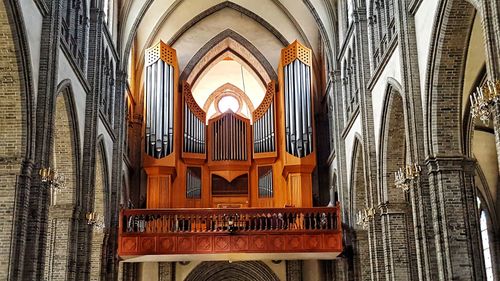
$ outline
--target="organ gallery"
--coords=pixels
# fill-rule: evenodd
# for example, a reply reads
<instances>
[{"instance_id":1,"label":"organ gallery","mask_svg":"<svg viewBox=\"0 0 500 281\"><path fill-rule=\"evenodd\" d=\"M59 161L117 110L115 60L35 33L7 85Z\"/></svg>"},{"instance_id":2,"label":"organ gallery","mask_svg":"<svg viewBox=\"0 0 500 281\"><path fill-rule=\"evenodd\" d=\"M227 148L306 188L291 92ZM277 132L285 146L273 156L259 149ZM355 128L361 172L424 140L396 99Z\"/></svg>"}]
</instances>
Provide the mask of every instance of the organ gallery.
<instances>
[{"instance_id":1,"label":"organ gallery","mask_svg":"<svg viewBox=\"0 0 500 281\"><path fill-rule=\"evenodd\" d=\"M245 92L228 83L218 88L212 100L212 110L216 111L209 115L204 108L204 104L198 104L191 85L198 81L179 81L176 50L161 42L147 50L144 83L144 136L143 167L147 175L147 208L172 208L195 207L207 208L240 207L312 207L312 172L316 165L316 159L312 89L312 55L309 49L296 41L282 50L277 81L260 79L265 85L264 97L254 104L248 97L255 94ZM234 109L221 110L225 99L231 99L237 103Z\"/></svg>"}]
</instances>

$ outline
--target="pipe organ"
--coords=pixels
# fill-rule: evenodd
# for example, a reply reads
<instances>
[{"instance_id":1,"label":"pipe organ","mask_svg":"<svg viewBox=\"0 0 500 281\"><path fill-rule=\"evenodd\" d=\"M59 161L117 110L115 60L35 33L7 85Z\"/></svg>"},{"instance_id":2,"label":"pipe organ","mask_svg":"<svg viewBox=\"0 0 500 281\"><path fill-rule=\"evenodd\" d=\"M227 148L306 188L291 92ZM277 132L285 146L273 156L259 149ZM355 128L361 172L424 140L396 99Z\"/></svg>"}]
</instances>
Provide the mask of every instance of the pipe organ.
<instances>
[{"instance_id":1,"label":"pipe organ","mask_svg":"<svg viewBox=\"0 0 500 281\"><path fill-rule=\"evenodd\" d=\"M274 93L275 83L271 81L267 86L266 96L259 107L255 111L253 114L254 123L253 126L253 135L254 153L262 153L271 152L275 151L275 127L274 104Z\"/></svg>"},{"instance_id":2,"label":"pipe organ","mask_svg":"<svg viewBox=\"0 0 500 281\"><path fill-rule=\"evenodd\" d=\"M145 123L145 150L148 155L158 159L162 158L173 152L173 142L174 134L173 130L174 124L174 82L173 49L166 48L162 48L162 42L160 44L150 49L146 58L145 106L146 106Z\"/></svg>"},{"instance_id":3,"label":"pipe organ","mask_svg":"<svg viewBox=\"0 0 500 281\"><path fill-rule=\"evenodd\" d=\"M284 94L286 145L286 151L291 154L297 157L303 157L309 155L312 151L312 132L311 99L311 75L310 66L307 65L298 58L284 66L283 72L284 80Z\"/></svg>"},{"instance_id":4,"label":"pipe organ","mask_svg":"<svg viewBox=\"0 0 500 281\"><path fill-rule=\"evenodd\" d=\"M209 128L211 139L211 149L210 153L212 161L245 161L248 159L247 146L247 139L249 128L249 120L241 117L232 112L226 112L220 116L210 120L209 123Z\"/></svg>"},{"instance_id":5,"label":"pipe organ","mask_svg":"<svg viewBox=\"0 0 500 281\"><path fill-rule=\"evenodd\" d=\"M147 208L215 207L281 207L285 206L312 207L312 172L316 164L312 92L312 52L296 41L282 50L278 73L279 81L266 81L266 91L261 103L248 108L255 108L249 117L240 112L218 112L207 120L207 113L196 101L188 81L178 81L178 69L175 50L161 42L146 52L146 62L144 86L144 141L143 166L147 176ZM223 95L252 95L252 93L235 93L229 90ZM238 100L251 100L242 98L238 96ZM178 88L182 93L177 96Z\"/></svg>"},{"instance_id":6,"label":"pipe organ","mask_svg":"<svg viewBox=\"0 0 500 281\"><path fill-rule=\"evenodd\" d=\"M188 153L205 154L205 146L206 140L205 136L206 132L205 123L206 114L197 104L192 95L190 85L186 82L183 83L184 107L184 117L183 121L184 125L184 143L183 152Z\"/></svg>"}]
</instances>

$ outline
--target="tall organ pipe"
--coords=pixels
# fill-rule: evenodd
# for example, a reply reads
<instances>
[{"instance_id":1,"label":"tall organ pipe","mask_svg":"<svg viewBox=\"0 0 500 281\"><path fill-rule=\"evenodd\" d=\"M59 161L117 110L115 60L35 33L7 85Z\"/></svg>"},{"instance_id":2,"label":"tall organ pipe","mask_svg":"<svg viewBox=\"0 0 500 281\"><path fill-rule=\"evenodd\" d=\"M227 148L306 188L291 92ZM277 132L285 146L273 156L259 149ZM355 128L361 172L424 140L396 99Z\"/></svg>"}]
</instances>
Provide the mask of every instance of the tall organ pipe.
<instances>
[{"instance_id":1,"label":"tall organ pipe","mask_svg":"<svg viewBox=\"0 0 500 281\"><path fill-rule=\"evenodd\" d=\"M304 157L312 153L313 148L312 121L311 83L311 71L310 66L295 58L295 60L284 67L284 95L285 117L285 145L287 152L297 157Z\"/></svg>"},{"instance_id":2,"label":"tall organ pipe","mask_svg":"<svg viewBox=\"0 0 500 281\"><path fill-rule=\"evenodd\" d=\"M173 152L174 127L174 66L166 62L163 57L157 56L158 49L153 49L156 51L147 54L149 60L145 70L145 119L145 153L153 157L159 159L169 155Z\"/></svg>"}]
</instances>

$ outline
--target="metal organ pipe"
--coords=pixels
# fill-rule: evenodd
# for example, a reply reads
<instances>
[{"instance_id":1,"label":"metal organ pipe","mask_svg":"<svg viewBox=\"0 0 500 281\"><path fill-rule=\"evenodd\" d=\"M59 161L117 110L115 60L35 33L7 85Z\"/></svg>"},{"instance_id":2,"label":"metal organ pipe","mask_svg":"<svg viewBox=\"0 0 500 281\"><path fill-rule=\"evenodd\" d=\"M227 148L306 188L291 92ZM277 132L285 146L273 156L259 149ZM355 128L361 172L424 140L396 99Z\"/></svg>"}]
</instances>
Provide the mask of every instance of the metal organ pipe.
<instances>
[{"instance_id":1,"label":"metal organ pipe","mask_svg":"<svg viewBox=\"0 0 500 281\"><path fill-rule=\"evenodd\" d=\"M313 144L313 136L312 115L312 108L311 103L312 105L311 87L309 86L305 88L306 92L306 107L309 111L308 115L307 116L308 139L308 153L312 153L313 149L312 150ZM307 66L306 69L306 79L307 85L311 85L311 70L309 66Z\"/></svg>"},{"instance_id":2,"label":"metal organ pipe","mask_svg":"<svg viewBox=\"0 0 500 281\"><path fill-rule=\"evenodd\" d=\"M297 157L304 157L312 153L312 124L311 79L311 73L310 66L297 59L284 67L284 89L285 111L285 139L287 152Z\"/></svg>"},{"instance_id":3,"label":"metal organ pipe","mask_svg":"<svg viewBox=\"0 0 500 281\"><path fill-rule=\"evenodd\" d=\"M173 152L173 120L174 116L173 112L174 94L174 68L160 58L154 62L146 66L145 91L145 101L146 105L145 120L145 152L149 155L156 158L162 158Z\"/></svg>"}]
</instances>

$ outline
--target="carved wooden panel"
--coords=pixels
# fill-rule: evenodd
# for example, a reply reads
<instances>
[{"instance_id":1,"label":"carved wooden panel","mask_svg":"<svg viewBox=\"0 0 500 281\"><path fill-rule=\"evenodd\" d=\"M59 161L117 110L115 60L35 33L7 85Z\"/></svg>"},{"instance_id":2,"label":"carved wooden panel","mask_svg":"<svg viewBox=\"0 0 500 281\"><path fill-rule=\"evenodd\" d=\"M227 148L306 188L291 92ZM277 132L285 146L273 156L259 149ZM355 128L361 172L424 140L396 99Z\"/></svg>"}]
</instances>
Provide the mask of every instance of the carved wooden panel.
<instances>
[{"instance_id":1,"label":"carved wooden panel","mask_svg":"<svg viewBox=\"0 0 500 281\"><path fill-rule=\"evenodd\" d=\"M184 100L185 102L196 117L204 122L205 122L206 118L206 113L197 103L192 95L191 88L190 84L185 81L184 80L182 85Z\"/></svg>"},{"instance_id":2,"label":"carved wooden panel","mask_svg":"<svg viewBox=\"0 0 500 281\"><path fill-rule=\"evenodd\" d=\"M157 44L151 47L146 50L146 66L147 66L154 63L159 59L173 66L177 64L176 59L176 50L172 48L160 40L161 41Z\"/></svg>"},{"instance_id":3,"label":"carved wooden panel","mask_svg":"<svg viewBox=\"0 0 500 281\"><path fill-rule=\"evenodd\" d=\"M164 253L175 252L176 249L175 248L176 243L175 242L175 237L160 237L159 240L159 251Z\"/></svg>"},{"instance_id":4,"label":"carved wooden panel","mask_svg":"<svg viewBox=\"0 0 500 281\"><path fill-rule=\"evenodd\" d=\"M140 251L145 252L157 251L156 250L156 237L140 237L139 242L140 240Z\"/></svg>"},{"instance_id":5,"label":"carved wooden panel","mask_svg":"<svg viewBox=\"0 0 500 281\"><path fill-rule=\"evenodd\" d=\"M283 49L282 49L281 53L282 61L281 60L282 66L285 66L297 59L310 66L312 65L312 51L308 48L301 44L296 40L294 42L287 47Z\"/></svg>"},{"instance_id":6,"label":"carved wooden panel","mask_svg":"<svg viewBox=\"0 0 500 281\"><path fill-rule=\"evenodd\" d=\"M342 251L341 236L340 232L332 233L310 234L306 231L297 231L293 233L269 232L260 234L238 233L231 234L227 233L223 234L219 233L215 234L208 233L192 234L188 233L168 234L142 234L147 236L141 238L141 234L121 234L119 254L121 257L140 255L196 254L221 253L277 253L281 252L285 253L316 252L332 252L337 253Z\"/></svg>"},{"instance_id":7,"label":"carved wooden panel","mask_svg":"<svg viewBox=\"0 0 500 281\"><path fill-rule=\"evenodd\" d=\"M254 122L261 118L267 111L274 99L275 91L275 83L276 82L272 81L267 84L266 91L265 95L262 102L261 103L253 112L253 122Z\"/></svg>"},{"instance_id":8,"label":"carved wooden panel","mask_svg":"<svg viewBox=\"0 0 500 281\"><path fill-rule=\"evenodd\" d=\"M214 252L228 252L231 250L230 247L231 243L230 238L232 237L228 236L214 236Z\"/></svg>"}]
</instances>

